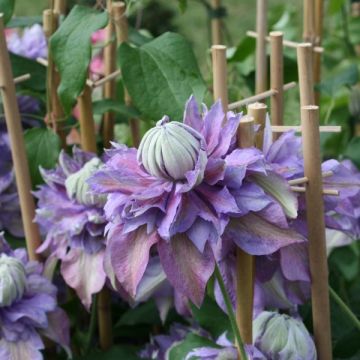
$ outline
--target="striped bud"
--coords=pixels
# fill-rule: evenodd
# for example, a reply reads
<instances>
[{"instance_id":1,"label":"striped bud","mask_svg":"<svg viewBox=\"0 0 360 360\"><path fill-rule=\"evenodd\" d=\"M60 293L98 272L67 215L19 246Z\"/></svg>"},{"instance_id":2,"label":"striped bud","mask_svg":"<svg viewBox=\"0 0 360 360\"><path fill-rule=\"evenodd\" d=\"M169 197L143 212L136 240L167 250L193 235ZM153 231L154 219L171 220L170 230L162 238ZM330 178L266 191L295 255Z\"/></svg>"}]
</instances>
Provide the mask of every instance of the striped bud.
<instances>
[{"instance_id":1,"label":"striped bud","mask_svg":"<svg viewBox=\"0 0 360 360\"><path fill-rule=\"evenodd\" d=\"M148 173L156 177L174 181L181 181L186 179L186 173L193 170L198 167L200 171L196 183L196 185L202 181L207 161L207 155L204 147L205 142L202 135L192 128L180 122L170 122L168 117L164 116L156 125L145 134L140 144L138 152L138 160L143 166Z\"/></svg>"}]
</instances>

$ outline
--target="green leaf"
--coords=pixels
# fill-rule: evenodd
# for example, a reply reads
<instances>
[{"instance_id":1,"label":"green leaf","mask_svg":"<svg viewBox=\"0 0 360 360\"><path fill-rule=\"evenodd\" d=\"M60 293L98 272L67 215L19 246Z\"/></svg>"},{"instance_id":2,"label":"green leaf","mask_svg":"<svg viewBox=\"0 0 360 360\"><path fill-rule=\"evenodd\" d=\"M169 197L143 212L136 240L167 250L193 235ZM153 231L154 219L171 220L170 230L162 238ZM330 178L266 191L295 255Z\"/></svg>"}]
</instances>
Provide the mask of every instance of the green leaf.
<instances>
[{"instance_id":1,"label":"green leaf","mask_svg":"<svg viewBox=\"0 0 360 360\"><path fill-rule=\"evenodd\" d=\"M172 33L166 33L139 48L135 48L125 43L119 47L119 60L125 85L131 95L134 105L146 116L154 120L160 119L165 114L169 116L174 120L181 120L184 110L185 104L191 94L194 94L198 101L201 101L207 88L201 75L193 52L189 44L182 36Z\"/></svg>"},{"instance_id":2,"label":"green leaf","mask_svg":"<svg viewBox=\"0 0 360 360\"><path fill-rule=\"evenodd\" d=\"M184 13L186 11L188 3L187 4L187 0L178 0L178 5L182 13Z\"/></svg>"},{"instance_id":3,"label":"green leaf","mask_svg":"<svg viewBox=\"0 0 360 360\"><path fill-rule=\"evenodd\" d=\"M94 114L98 114L101 115L105 113L110 111L124 116L128 118L138 117L140 114L135 108L131 107L129 107L116 101L109 99L104 99L93 102L93 110Z\"/></svg>"},{"instance_id":4,"label":"green leaf","mask_svg":"<svg viewBox=\"0 0 360 360\"><path fill-rule=\"evenodd\" d=\"M214 300L207 296L204 301L200 309L193 305L192 305L191 309L194 317L201 327L208 331L215 337L219 336L226 331L229 335L232 332L229 320L227 316L217 304Z\"/></svg>"},{"instance_id":5,"label":"green leaf","mask_svg":"<svg viewBox=\"0 0 360 360\"><path fill-rule=\"evenodd\" d=\"M328 7L328 11L330 15L334 15L338 13L341 9L345 2L345 0L330 0L329 6Z\"/></svg>"},{"instance_id":6,"label":"green leaf","mask_svg":"<svg viewBox=\"0 0 360 360\"><path fill-rule=\"evenodd\" d=\"M91 37L92 33L106 26L108 22L108 16L106 12L100 12L87 7L75 5L60 27L53 35L50 40L50 47L52 56L61 76L61 82L58 91L60 100L66 113L69 114L78 97L83 89L87 78L89 65L91 58Z\"/></svg>"},{"instance_id":7,"label":"green leaf","mask_svg":"<svg viewBox=\"0 0 360 360\"><path fill-rule=\"evenodd\" d=\"M338 89L343 86L351 86L356 84L359 80L359 72L358 68L356 64L352 64L340 72L333 76L323 81L318 87L322 91L329 95L329 96L333 96Z\"/></svg>"},{"instance_id":8,"label":"green leaf","mask_svg":"<svg viewBox=\"0 0 360 360\"><path fill-rule=\"evenodd\" d=\"M42 24L42 16L19 16L21 17L14 16L9 22L7 25L7 28L18 28L29 27L35 24Z\"/></svg>"},{"instance_id":9,"label":"green leaf","mask_svg":"<svg viewBox=\"0 0 360 360\"><path fill-rule=\"evenodd\" d=\"M186 358L187 354L196 348L202 347L206 347L221 348L217 344L210 340L200 336L196 334L190 333L180 344L173 346L169 353L168 360L182 360ZM194 359L196 358L191 358Z\"/></svg>"},{"instance_id":10,"label":"green leaf","mask_svg":"<svg viewBox=\"0 0 360 360\"><path fill-rule=\"evenodd\" d=\"M149 33L145 30L136 30L135 28L131 27L129 27L129 42L137 46L141 46L147 43L153 39L153 38L150 33Z\"/></svg>"},{"instance_id":11,"label":"green leaf","mask_svg":"<svg viewBox=\"0 0 360 360\"><path fill-rule=\"evenodd\" d=\"M245 37L239 44L236 48L236 50L229 60L231 62L242 62L246 60L249 57L254 54L256 45L256 43L255 39L249 37Z\"/></svg>"},{"instance_id":12,"label":"green leaf","mask_svg":"<svg viewBox=\"0 0 360 360\"><path fill-rule=\"evenodd\" d=\"M60 151L60 140L56 133L49 129L45 128L34 128L25 131L24 136L29 165L33 188L42 183L43 181L39 170L39 166L48 169L53 168L56 164Z\"/></svg>"},{"instance_id":13,"label":"green leaf","mask_svg":"<svg viewBox=\"0 0 360 360\"><path fill-rule=\"evenodd\" d=\"M335 249L331 255L331 263L337 266L343 277L348 281L354 280L358 274L360 267L359 259L359 255L356 247L350 246L345 246L347 247L342 247Z\"/></svg>"},{"instance_id":14,"label":"green leaf","mask_svg":"<svg viewBox=\"0 0 360 360\"><path fill-rule=\"evenodd\" d=\"M28 73L32 76L30 79L21 83L17 85L18 89L36 93L45 93L46 89L46 68L35 61L15 54L10 53L10 59L13 73L14 77L20 76Z\"/></svg>"},{"instance_id":15,"label":"green leaf","mask_svg":"<svg viewBox=\"0 0 360 360\"><path fill-rule=\"evenodd\" d=\"M0 0L0 13L3 13L3 18L5 26L10 20L14 12L15 0Z\"/></svg>"},{"instance_id":16,"label":"green leaf","mask_svg":"<svg viewBox=\"0 0 360 360\"><path fill-rule=\"evenodd\" d=\"M348 145L344 154L345 157L351 159L360 169L360 154L359 150L360 146L360 137L354 137L350 142Z\"/></svg>"}]
</instances>

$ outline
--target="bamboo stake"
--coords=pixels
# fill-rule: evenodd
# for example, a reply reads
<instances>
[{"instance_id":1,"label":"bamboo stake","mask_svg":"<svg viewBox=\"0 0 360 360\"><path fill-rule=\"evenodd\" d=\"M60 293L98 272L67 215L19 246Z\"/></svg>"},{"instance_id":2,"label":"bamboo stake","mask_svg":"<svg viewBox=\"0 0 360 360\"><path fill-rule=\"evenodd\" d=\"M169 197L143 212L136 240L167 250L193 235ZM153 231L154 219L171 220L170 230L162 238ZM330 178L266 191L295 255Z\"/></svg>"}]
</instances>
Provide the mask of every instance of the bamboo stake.
<instances>
[{"instance_id":1,"label":"bamboo stake","mask_svg":"<svg viewBox=\"0 0 360 360\"><path fill-rule=\"evenodd\" d=\"M263 100L272 96L276 94L276 90L274 89L270 89L256 95L240 100L233 103L229 104L229 110L232 110L240 107L245 106L251 103ZM297 86L296 82L292 82L285 84L283 87L283 91L287 91Z\"/></svg>"},{"instance_id":2,"label":"bamboo stake","mask_svg":"<svg viewBox=\"0 0 360 360\"><path fill-rule=\"evenodd\" d=\"M218 16L219 9L221 8L221 0L212 0L212 5L213 15L211 21L211 29L212 41L212 45L218 45L222 44L222 34L221 30L222 22L220 18Z\"/></svg>"},{"instance_id":3,"label":"bamboo stake","mask_svg":"<svg viewBox=\"0 0 360 360\"><path fill-rule=\"evenodd\" d=\"M312 58L311 43L303 43L298 46L297 51L298 69L298 73L300 93L300 102L301 106L311 105L314 104L314 86L313 77L312 62Z\"/></svg>"},{"instance_id":4,"label":"bamboo stake","mask_svg":"<svg viewBox=\"0 0 360 360\"><path fill-rule=\"evenodd\" d=\"M255 144L258 149L262 149L263 147L263 140L265 124L266 120L267 106L266 104L257 102L257 103L250 104L247 109L248 115L252 116L254 119L255 124L259 125L260 127L256 134L255 140Z\"/></svg>"},{"instance_id":5,"label":"bamboo stake","mask_svg":"<svg viewBox=\"0 0 360 360\"><path fill-rule=\"evenodd\" d=\"M220 45L213 45L211 49L212 51L213 75L213 82L214 100L222 99L221 100L224 112L226 113L228 108L228 104L227 81L227 73L226 50L226 46Z\"/></svg>"},{"instance_id":6,"label":"bamboo stake","mask_svg":"<svg viewBox=\"0 0 360 360\"><path fill-rule=\"evenodd\" d=\"M317 106L310 106L301 107L301 118L303 134L304 174L309 179L306 189L306 206L309 246L309 256L311 277L312 281L311 285L312 313L315 343L317 348L317 353L319 360L332 360L331 341L330 306L329 301L328 272L326 246L323 195L321 172L320 141L319 126L319 111Z\"/></svg>"},{"instance_id":7,"label":"bamboo stake","mask_svg":"<svg viewBox=\"0 0 360 360\"><path fill-rule=\"evenodd\" d=\"M267 90L267 64L266 45L267 23L267 0L257 0L256 27L256 31L258 35L256 42L256 95Z\"/></svg>"},{"instance_id":8,"label":"bamboo stake","mask_svg":"<svg viewBox=\"0 0 360 360\"><path fill-rule=\"evenodd\" d=\"M28 163L22 130L21 121L16 95L15 88L13 81L13 75L4 32L3 14L0 14L0 86L2 97L6 123L11 145L12 158L15 172L16 183L19 196L20 206L24 229L27 249L30 260L40 260L40 256L36 253L36 249L41 245L41 238L37 224L33 222L35 215L35 207L34 200L31 194L31 182Z\"/></svg>"},{"instance_id":9,"label":"bamboo stake","mask_svg":"<svg viewBox=\"0 0 360 360\"><path fill-rule=\"evenodd\" d=\"M22 75L17 77L13 79L14 84L18 84L25 81L29 80L31 78L31 74L29 73Z\"/></svg>"},{"instance_id":10,"label":"bamboo stake","mask_svg":"<svg viewBox=\"0 0 360 360\"><path fill-rule=\"evenodd\" d=\"M303 41L305 42L309 42L313 44L315 40L315 15L314 0L304 0L303 3Z\"/></svg>"},{"instance_id":11,"label":"bamboo stake","mask_svg":"<svg viewBox=\"0 0 360 360\"><path fill-rule=\"evenodd\" d=\"M66 0L55 0L54 7L54 11L61 16L62 15L63 17L66 13L66 11L67 5Z\"/></svg>"},{"instance_id":12,"label":"bamboo stake","mask_svg":"<svg viewBox=\"0 0 360 360\"><path fill-rule=\"evenodd\" d=\"M300 126L272 126L272 132L279 133L286 132L292 130L293 130L296 132L302 132L302 127ZM340 133L342 129L342 127L340 126L321 126L320 125L319 130L321 133Z\"/></svg>"},{"instance_id":13,"label":"bamboo stake","mask_svg":"<svg viewBox=\"0 0 360 360\"><path fill-rule=\"evenodd\" d=\"M48 102L47 117L54 130L58 135L61 141L61 145L64 150L66 147L66 133L63 127L64 114L57 92L58 87L60 83L60 76L55 67L51 54L50 49L48 55L47 80ZM43 27L45 35L48 42L50 37L56 30L58 26L59 22L59 15L52 10L48 9L43 11Z\"/></svg>"},{"instance_id":14,"label":"bamboo stake","mask_svg":"<svg viewBox=\"0 0 360 360\"><path fill-rule=\"evenodd\" d=\"M105 77L106 77L115 72L116 68L116 42L114 41L114 37L115 33L114 24L112 20L113 15L112 4L112 0L107 0L107 9L110 15L108 24L106 28L106 41L107 45L104 49ZM110 147L110 143L114 137L115 114L109 111L104 114L103 119L103 138L105 147ZM112 99L116 99L116 82L114 78L112 80L105 82L103 92L104 98Z\"/></svg>"},{"instance_id":15,"label":"bamboo stake","mask_svg":"<svg viewBox=\"0 0 360 360\"><path fill-rule=\"evenodd\" d=\"M338 196L339 196L340 192L339 190L333 189L323 189L322 192L323 195ZM290 186L290 189L295 192L301 193L305 193L306 191L306 187L296 186Z\"/></svg>"},{"instance_id":16,"label":"bamboo stake","mask_svg":"<svg viewBox=\"0 0 360 360\"><path fill-rule=\"evenodd\" d=\"M320 46L322 42L323 26L323 19L324 15L323 12L324 4L323 0L315 0L315 18L314 22L315 32L314 46ZM315 84L319 84L321 81L321 54L318 53L314 54L313 68L314 76L314 80ZM320 92L317 91L315 94L315 100L316 104L319 104L320 96Z\"/></svg>"},{"instance_id":17,"label":"bamboo stake","mask_svg":"<svg viewBox=\"0 0 360 360\"><path fill-rule=\"evenodd\" d=\"M283 33L278 31L270 33L271 54L270 59L270 73L271 89L277 90L275 94L271 96L271 122L276 126L283 125L283 115L284 111L283 98L283 82L284 76L283 53ZM275 133L274 135L274 140L278 137Z\"/></svg>"},{"instance_id":18,"label":"bamboo stake","mask_svg":"<svg viewBox=\"0 0 360 360\"><path fill-rule=\"evenodd\" d=\"M283 46L286 47L290 48L294 48L296 49L300 43L284 39L283 42ZM312 52L323 53L324 49L323 47L319 46L313 46L312 50L314 51ZM246 34L248 36L256 39L258 36L256 32L254 31L247 31ZM267 42L270 42L270 38L269 36L265 36L267 37L265 38Z\"/></svg>"},{"instance_id":19,"label":"bamboo stake","mask_svg":"<svg viewBox=\"0 0 360 360\"><path fill-rule=\"evenodd\" d=\"M98 301L97 305L98 315L98 320L99 340L101 349L106 350L112 346L113 342L112 323L111 300L111 295L109 289L105 286L98 295Z\"/></svg>"},{"instance_id":20,"label":"bamboo stake","mask_svg":"<svg viewBox=\"0 0 360 360\"><path fill-rule=\"evenodd\" d=\"M117 41L118 47L122 43L128 41L128 25L127 18L125 14L126 8L126 4L123 2L113 2L113 16L115 24ZM140 143L141 138L140 129L140 123L139 119L135 118L130 118L129 123L132 140L132 144L134 147L138 147ZM125 103L128 107L132 105L132 101L130 95L125 87Z\"/></svg>"}]
</instances>

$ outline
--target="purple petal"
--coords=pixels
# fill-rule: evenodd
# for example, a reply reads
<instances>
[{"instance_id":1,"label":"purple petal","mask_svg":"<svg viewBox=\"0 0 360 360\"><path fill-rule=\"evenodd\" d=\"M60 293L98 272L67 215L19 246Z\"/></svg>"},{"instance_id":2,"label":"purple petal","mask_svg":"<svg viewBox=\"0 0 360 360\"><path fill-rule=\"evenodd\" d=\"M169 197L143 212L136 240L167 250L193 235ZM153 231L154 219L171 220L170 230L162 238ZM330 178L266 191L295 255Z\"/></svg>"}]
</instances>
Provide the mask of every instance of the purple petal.
<instances>
[{"instance_id":1,"label":"purple petal","mask_svg":"<svg viewBox=\"0 0 360 360\"><path fill-rule=\"evenodd\" d=\"M185 234L177 234L168 242L161 240L158 245L158 249L161 261L165 272L170 282L177 290L185 295L196 305L200 307L204 297L207 283L214 270L214 258L209 246L207 245L203 254L199 252L193 243L189 240Z\"/></svg>"},{"instance_id":2,"label":"purple petal","mask_svg":"<svg viewBox=\"0 0 360 360\"><path fill-rule=\"evenodd\" d=\"M219 100L214 104L212 105L209 111L204 118L204 128L202 133L205 139L207 146L207 151L210 156L214 150L219 143L222 126L224 119L225 115L222 107L221 100Z\"/></svg>"},{"instance_id":3,"label":"purple petal","mask_svg":"<svg viewBox=\"0 0 360 360\"><path fill-rule=\"evenodd\" d=\"M183 122L201 133L203 126L203 120L199 112L199 108L197 103L195 97L192 95L187 102L185 106L184 118Z\"/></svg>"},{"instance_id":4,"label":"purple petal","mask_svg":"<svg viewBox=\"0 0 360 360\"><path fill-rule=\"evenodd\" d=\"M205 171L204 178L206 182L210 185L214 185L221 180L223 180L225 175L225 167L226 163L223 159L219 159L209 158L207 164Z\"/></svg>"},{"instance_id":5,"label":"purple petal","mask_svg":"<svg viewBox=\"0 0 360 360\"><path fill-rule=\"evenodd\" d=\"M171 229L172 226L177 215L180 204L182 197L182 195L175 192L173 192L173 193L169 195L168 201L167 203L165 216L163 218L158 229L158 232L161 237L166 240L169 240L172 235L173 235Z\"/></svg>"},{"instance_id":6,"label":"purple petal","mask_svg":"<svg viewBox=\"0 0 360 360\"><path fill-rule=\"evenodd\" d=\"M297 280L310 282L310 276L308 258L308 248L307 243L302 243L300 244L295 244L288 246L284 247L280 250L281 256L281 268L284 275L286 279L293 281L297 281Z\"/></svg>"}]
</instances>

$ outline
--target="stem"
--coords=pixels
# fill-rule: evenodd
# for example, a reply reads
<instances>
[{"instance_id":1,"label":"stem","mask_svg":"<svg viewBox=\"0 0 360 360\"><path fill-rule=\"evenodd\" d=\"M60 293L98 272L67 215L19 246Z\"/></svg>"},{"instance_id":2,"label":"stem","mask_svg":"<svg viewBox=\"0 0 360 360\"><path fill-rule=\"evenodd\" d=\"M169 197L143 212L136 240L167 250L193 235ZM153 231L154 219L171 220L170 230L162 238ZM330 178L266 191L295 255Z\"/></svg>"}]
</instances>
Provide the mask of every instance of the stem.
<instances>
[{"instance_id":1,"label":"stem","mask_svg":"<svg viewBox=\"0 0 360 360\"><path fill-rule=\"evenodd\" d=\"M339 296L330 286L329 289L330 295L332 298L343 311L348 317L349 319L358 330L360 330L360 322L359 320L352 311Z\"/></svg>"},{"instance_id":2,"label":"stem","mask_svg":"<svg viewBox=\"0 0 360 360\"><path fill-rule=\"evenodd\" d=\"M98 299L97 295L93 295L93 300L91 308L91 314L89 327L87 337L85 350L85 354L88 354L90 350L95 331L96 327L97 319L97 299Z\"/></svg>"},{"instance_id":3,"label":"stem","mask_svg":"<svg viewBox=\"0 0 360 360\"><path fill-rule=\"evenodd\" d=\"M241 335L237 326L235 314L232 305L231 301L226 289L225 284L220 271L217 264L215 266L215 276L219 284L221 292L223 296L227 311L231 326L237 343L239 348L240 356L241 354L241 359L246 360L248 359L241 336Z\"/></svg>"}]
</instances>

